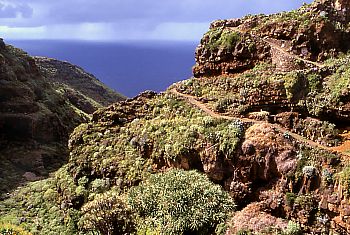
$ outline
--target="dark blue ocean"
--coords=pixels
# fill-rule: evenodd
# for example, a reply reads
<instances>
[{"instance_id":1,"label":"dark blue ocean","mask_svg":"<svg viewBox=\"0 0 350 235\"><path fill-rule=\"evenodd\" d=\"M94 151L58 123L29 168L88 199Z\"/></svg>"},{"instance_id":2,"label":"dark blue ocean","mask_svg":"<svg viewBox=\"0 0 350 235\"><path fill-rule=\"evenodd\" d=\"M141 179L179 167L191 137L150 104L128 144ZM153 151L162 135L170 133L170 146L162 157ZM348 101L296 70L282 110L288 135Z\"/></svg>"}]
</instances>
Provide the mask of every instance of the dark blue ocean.
<instances>
[{"instance_id":1,"label":"dark blue ocean","mask_svg":"<svg viewBox=\"0 0 350 235\"><path fill-rule=\"evenodd\" d=\"M113 89L129 97L132 97L145 90L163 91L174 82L192 77L191 68L194 64L194 53L197 42L191 42L136 41L126 42L97 42L75 41L37 40L27 41L9 41L7 42L26 51L31 55L36 56L44 56L68 61L83 68L88 72L93 74L100 80Z\"/></svg>"}]
</instances>

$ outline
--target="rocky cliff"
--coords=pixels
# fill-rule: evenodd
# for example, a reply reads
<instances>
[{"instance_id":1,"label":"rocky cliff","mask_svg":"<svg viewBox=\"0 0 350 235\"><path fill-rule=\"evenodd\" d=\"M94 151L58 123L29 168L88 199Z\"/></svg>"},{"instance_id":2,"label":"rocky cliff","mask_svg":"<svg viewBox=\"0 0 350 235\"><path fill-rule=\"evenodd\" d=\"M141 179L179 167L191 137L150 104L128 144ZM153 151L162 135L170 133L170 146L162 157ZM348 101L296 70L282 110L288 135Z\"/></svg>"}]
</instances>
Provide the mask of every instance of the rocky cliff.
<instances>
[{"instance_id":1,"label":"rocky cliff","mask_svg":"<svg viewBox=\"0 0 350 235\"><path fill-rule=\"evenodd\" d=\"M39 58L34 59L23 51L8 45L3 44L0 50L0 148L1 161L0 165L1 173L1 191L9 189L24 180L34 180L46 175L51 171L58 168L67 158L67 143L69 133L79 124L88 120L88 116L99 107L121 100L123 97L107 88L99 81L79 68L72 65L54 60ZM66 78L69 82L63 82ZM69 73L69 78L65 75Z\"/></svg>"},{"instance_id":2,"label":"rocky cliff","mask_svg":"<svg viewBox=\"0 0 350 235\"><path fill-rule=\"evenodd\" d=\"M81 232L121 229L119 233L132 233L127 229L131 222L138 234L350 234L350 190L349 139L350 119L350 56L347 52L349 35L346 1L316 1L297 10L273 15L248 16L241 19L222 20L213 22L196 50L196 64L194 68L194 78L173 84L165 93L145 92L134 98L111 105L94 113L91 121L76 128L69 139L70 160L53 177L15 191L0 210L2 221L20 224L34 233L56 233L77 234ZM162 182L163 172L171 172L175 168L199 171L227 192L236 205L235 211L220 211L223 221L207 224L198 231L196 225L203 223L200 215L212 213L209 209L192 210L186 217L180 213L191 204L183 194L154 193L155 189L149 186L154 174ZM197 186L197 181L176 185L172 181L156 189L176 190L187 195L209 197L213 194L187 189ZM170 202L157 208L156 201L165 201L169 198ZM117 214L123 219L113 220L110 215ZM173 205L180 210L166 211ZM190 220L195 220L193 227L187 226ZM135 189L140 195L135 202ZM175 227L179 233L170 232ZM112 195L118 195L117 199L113 199Z\"/></svg>"}]
</instances>

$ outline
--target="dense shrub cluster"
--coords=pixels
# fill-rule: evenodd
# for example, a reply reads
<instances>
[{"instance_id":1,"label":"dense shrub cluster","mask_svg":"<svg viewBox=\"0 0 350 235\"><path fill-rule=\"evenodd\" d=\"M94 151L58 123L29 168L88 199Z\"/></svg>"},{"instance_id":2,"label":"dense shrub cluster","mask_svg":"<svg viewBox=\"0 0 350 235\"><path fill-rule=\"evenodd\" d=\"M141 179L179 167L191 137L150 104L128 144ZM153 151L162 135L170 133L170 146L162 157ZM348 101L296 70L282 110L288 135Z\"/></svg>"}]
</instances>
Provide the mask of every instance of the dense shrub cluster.
<instances>
[{"instance_id":1,"label":"dense shrub cluster","mask_svg":"<svg viewBox=\"0 0 350 235\"><path fill-rule=\"evenodd\" d=\"M131 234L135 231L133 218L133 214L128 206L124 201L118 194L112 191L99 195L97 195L93 201L87 203L83 206L81 210L83 215L79 223L82 230L87 231L97 231L104 235L119 234Z\"/></svg>"},{"instance_id":2,"label":"dense shrub cluster","mask_svg":"<svg viewBox=\"0 0 350 235\"><path fill-rule=\"evenodd\" d=\"M208 178L204 175L194 171L172 170L166 173L154 175L140 185L130 190L128 198L128 201L132 208L137 212L140 217L139 229L151 231L159 231L163 234L184 234L188 233L195 234L209 234L213 231L213 227L218 224L225 221L228 213L233 210L234 204L230 196L219 187L210 182Z\"/></svg>"},{"instance_id":3,"label":"dense shrub cluster","mask_svg":"<svg viewBox=\"0 0 350 235\"><path fill-rule=\"evenodd\" d=\"M220 28L217 28L210 30L205 36L209 37L208 45L207 46L210 50L214 50L223 49L232 50L241 39L241 37L240 33L227 30L224 30Z\"/></svg>"}]
</instances>

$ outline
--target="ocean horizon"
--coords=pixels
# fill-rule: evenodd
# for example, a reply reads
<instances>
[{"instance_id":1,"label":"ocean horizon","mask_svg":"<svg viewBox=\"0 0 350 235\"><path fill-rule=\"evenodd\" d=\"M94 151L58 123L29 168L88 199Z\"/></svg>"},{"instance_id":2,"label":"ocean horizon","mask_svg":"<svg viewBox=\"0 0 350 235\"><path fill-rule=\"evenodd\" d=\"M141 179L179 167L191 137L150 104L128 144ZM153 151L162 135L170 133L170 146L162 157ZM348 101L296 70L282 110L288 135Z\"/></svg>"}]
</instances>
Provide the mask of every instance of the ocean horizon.
<instances>
[{"instance_id":1,"label":"ocean horizon","mask_svg":"<svg viewBox=\"0 0 350 235\"><path fill-rule=\"evenodd\" d=\"M54 40L7 40L6 43L22 49L33 56L43 56L53 58L60 60L67 61L82 68L95 76L101 81L116 91L130 97L134 96L145 90L152 90L158 92L164 91L171 84L178 81L190 78L192 75L191 67L195 64L194 55L198 42L168 41L132 41L110 42L84 41Z\"/></svg>"}]
</instances>

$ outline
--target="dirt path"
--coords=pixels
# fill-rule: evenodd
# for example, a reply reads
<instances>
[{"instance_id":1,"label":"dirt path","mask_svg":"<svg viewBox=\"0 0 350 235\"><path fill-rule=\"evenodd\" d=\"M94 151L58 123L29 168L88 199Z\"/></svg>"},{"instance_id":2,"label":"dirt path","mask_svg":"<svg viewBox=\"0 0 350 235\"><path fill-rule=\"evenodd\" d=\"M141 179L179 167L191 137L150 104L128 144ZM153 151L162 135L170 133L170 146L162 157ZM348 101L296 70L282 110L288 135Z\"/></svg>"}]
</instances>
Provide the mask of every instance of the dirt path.
<instances>
[{"instance_id":1,"label":"dirt path","mask_svg":"<svg viewBox=\"0 0 350 235\"><path fill-rule=\"evenodd\" d=\"M320 63L308 60L303 58L299 56L289 52L277 44L267 39L261 38L260 38L261 40L270 45L270 47L275 49L288 56L297 60L298 60L302 61L307 64L311 64L317 67L322 68L324 67L324 65ZM255 37L257 37L256 35Z\"/></svg>"},{"instance_id":2,"label":"dirt path","mask_svg":"<svg viewBox=\"0 0 350 235\"><path fill-rule=\"evenodd\" d=\"M245 123L251 123L255 124L260 123L260 124L268 122L254 120L254 119L245 118L241 118L223 115L215 112L210 109L203 103L197 100L196 97L178 92L175 88L174 88L169 91L177 96L184 98L187 102L198 108L204 112L212 117L220 119L233 120L239 120ZM277 124L272 124L275 128L277 130L281 132L282 133L286 133L295 139L312 147L315 147L323 149L328 151L341 153L340 154L349 156L348 149L340 148L330 148L310 140L304 137L294 133L284 128ZM347 143L350 144L350 142Z\"/></svg>"},{"instance_id":3,"label":"dirt path","mask_svg":"<svg viewBox=\"0 0 350 235\"><path fill-rule=\"evenodd\" d=\"M345 140L343 144L339 146L331 148L335 151L343 152L348 155L350 155L350 132L348 129L345 133L341 134L342 138Z\"/></svg>"},{"instance_id":4,"label":"dirt path","mask_svg":"<svg viewBox=\"0 0 350 235\"><path fill-rule=\"evenodd\" d=\"M275 49L288 56L296 60L298 60L302 61L307 64L311 64L317 67L322 68L324 67L324 65L320 63L308 60L303 58L288 51L284 48L272 41L267 38L262 38L259 36L255 35L248 31L249 35L252 37L262 41L270 45L270 47ZM245 31L243 31L236 27L234 28L230 28L230 30L240 33L245 34L243 33L248 33Z\"/></svg>"}]
</instances>

